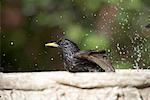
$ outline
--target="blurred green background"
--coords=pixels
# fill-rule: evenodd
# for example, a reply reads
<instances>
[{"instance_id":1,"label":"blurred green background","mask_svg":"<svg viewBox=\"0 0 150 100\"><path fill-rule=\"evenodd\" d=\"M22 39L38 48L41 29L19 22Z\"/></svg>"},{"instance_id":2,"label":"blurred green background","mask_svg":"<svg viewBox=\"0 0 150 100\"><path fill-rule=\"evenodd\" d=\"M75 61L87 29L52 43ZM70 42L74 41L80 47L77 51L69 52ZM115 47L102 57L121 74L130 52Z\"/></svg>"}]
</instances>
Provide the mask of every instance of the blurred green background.
<instances>
[{"instance_id":1,"label":"blurred green background","mask_svg":"<svg viewBox=\"0 0 150 100\"><path fill-rule=\"evenodd\" d=\"M78 44L81 49L95 49L100 50L105 49L108 53L109 59L111 59L114 67L117 68L150 68L150 29L144 27L150 23L150 0L1 0L1 8L1 41L0 45L1 49L1 64L0 71L27 71L50 70L63 70L63 63L61 55L61 50L57 48L49 48L44 46L45 43L58 40L60 38L65 36L73 41Z\"/></svg>"}]
</instances>

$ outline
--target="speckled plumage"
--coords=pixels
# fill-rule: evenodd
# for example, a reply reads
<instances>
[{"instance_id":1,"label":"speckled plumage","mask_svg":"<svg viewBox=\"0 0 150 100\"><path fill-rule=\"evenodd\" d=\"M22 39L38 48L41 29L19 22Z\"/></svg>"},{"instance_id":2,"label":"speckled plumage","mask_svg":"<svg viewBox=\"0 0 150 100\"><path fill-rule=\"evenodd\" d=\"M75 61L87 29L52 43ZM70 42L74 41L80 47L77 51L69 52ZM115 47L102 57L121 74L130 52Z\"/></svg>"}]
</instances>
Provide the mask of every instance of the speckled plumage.
<instances>
[{"instance_id":1,"label":"speckled plumage","mask_svg":"<svg viewBox=\"0 0 150 100\"><path fill-rule=\"evenodd\" d=\"M56 42L62 50L63 52L64 66L67 71L72 72L99 72L112 71L114 72L115 70L111 64L106 58L105 60L106 55L105 52L102 51L98 52L93 50L89 50L81 51L75 43L67 39L62 39L57 42Z\"/></svg>"}]
</instances>

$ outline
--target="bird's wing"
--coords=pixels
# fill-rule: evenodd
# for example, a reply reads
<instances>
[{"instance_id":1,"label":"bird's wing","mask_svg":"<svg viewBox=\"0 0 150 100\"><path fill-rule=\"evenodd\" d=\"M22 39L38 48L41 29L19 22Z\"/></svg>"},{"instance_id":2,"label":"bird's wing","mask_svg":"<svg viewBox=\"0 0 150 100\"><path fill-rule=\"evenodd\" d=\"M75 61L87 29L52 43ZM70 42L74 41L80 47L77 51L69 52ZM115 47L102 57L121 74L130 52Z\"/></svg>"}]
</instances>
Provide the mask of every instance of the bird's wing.
<instances>
[{"instance_id":1,"label":"bird's wing","mask_svg":"<svg viewBox=\"0 0 150 100\"><path fill-rule=\"evenodd\" d=\"M80 51L75 54L74 57L81 59L86 59L95 63L101 67L101 68L107 72L113 71L114 73L115 71L115 70L111 63L107 58L106 52L105 51L101 51L87 50L88 51L84 50L86 51Z\"/></svg>"}]
</instances>

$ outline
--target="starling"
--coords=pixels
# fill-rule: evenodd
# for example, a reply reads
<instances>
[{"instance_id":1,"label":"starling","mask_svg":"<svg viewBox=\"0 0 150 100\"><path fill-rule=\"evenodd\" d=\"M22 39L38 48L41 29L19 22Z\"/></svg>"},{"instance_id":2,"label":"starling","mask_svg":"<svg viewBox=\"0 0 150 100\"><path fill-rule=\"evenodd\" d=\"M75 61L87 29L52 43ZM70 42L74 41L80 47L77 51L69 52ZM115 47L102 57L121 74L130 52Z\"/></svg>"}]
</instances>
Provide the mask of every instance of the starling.
<instances>
[{"instance_id":1,"label":"starling","mask_svg":"<svg viewBox=\"0 0 150 100\"><path fill-rule=\"evenodd\" d=\"M58 47L62 49L63 53L64 66L67 71L72 72L115 72L115 70L111 63L107 58L106 52L104 50L102 51L87 50L83 50L81 51L76 44L68 39L62 39L56 42L50 43L45 44L45 46L47 46Z\"/></svg>"}]
</instances>

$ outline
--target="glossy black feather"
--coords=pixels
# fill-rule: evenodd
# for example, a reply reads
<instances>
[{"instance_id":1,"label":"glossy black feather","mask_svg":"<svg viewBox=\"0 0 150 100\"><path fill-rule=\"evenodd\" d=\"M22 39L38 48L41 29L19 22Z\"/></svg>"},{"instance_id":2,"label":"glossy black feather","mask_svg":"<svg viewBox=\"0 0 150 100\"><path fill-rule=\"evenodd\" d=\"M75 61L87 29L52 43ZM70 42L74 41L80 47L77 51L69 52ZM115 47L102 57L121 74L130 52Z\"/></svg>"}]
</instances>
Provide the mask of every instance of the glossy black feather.
<instances>
[{"instance_id":1,"label":"glossy black feather","mask_svg":"<svg viewBox=\"0 0 150 100\"><path fill-rule=\"evenodd\" d=\"M75 43L67 39L63 39L58 41L57 40L57 44L58 44L60 48L62 48L63 53L64 65L65 69L70 72L103 72L108 71L107 69L109 69L109 71L113 71L115 71L111 69L115 69L113 67L109 62L108 60L103 60L102 56L103 57L107 56L105 51L96 52L98 51L91 50L85 51L81 51ZM92 54L94 58L91 59L90 57ZM106 68L104 67L108 67L109 64L109 67L112 67L112 68ZM94 61L94 60L98 60L99 61ZM101 63L102 65L102 66L100 65ZM100 60L97 59L99 59L100 57ZM105 62L103 63L100 62ZM108 65L107 64L105 63L108 63Z\"/></svg>"}]
</instances>

